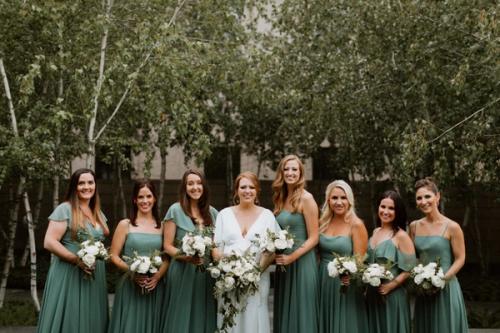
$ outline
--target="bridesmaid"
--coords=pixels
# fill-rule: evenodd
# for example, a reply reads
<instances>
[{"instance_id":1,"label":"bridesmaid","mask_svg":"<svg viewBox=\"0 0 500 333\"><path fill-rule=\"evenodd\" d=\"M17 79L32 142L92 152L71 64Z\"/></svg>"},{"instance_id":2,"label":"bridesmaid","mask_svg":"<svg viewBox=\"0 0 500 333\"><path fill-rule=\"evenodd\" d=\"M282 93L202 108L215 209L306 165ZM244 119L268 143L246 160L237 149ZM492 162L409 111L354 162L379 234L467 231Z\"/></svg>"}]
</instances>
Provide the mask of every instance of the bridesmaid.
<instances>
[{"instance_id":1,"label":"bridesmaid","mask_svg":"<svg viewBox=\"0 0 500 333\"><path fill-rule=\"evenodd\" d=\"M320 262L319 272L320 290L319 333L341 333L345 332L356 333L364 333L369 332L364 297L360 289L354 285L350 285L349 278L333 278L329 276L327 267L328 263L334 259L333 253L343 256L358 255L360 260L366 255L368 236L367 231L362 220L359 219L355 212L355 205L353 192L350 186L343 180L336 180L327 186L324 203L320 220L320 238L319 242ZM341 292L341 284L349 286L345 293Z\"/></svg>"},{"instance_id":2,"label":"bridesmaid","mask_svg":"<svg viewBox=\"0 0 500 333\"><path fill-rule=\"evenodd\" d=\"M189 256L178 256L180 245L185 234L206 228L213 228L217 215L217 211L209 205L209 193L205 178L200 172L193 170L187 170L182 177L179 196L179 202L173 204L169 209L164 219L164 248L168 255L175 258L170 265L166 280L166 289L162 311L160 332L185 333L212 333L216 330L217 310L216 300L213 295L214 281L208 272L202 272L196 269L198 265L204 264L201 259Z\"/></svg>"},{"instance_id":3,"label":"bridesmaid","mask_svg":"<svg viewBox=\"0 0 500 333\"><path fill-rule=\"evenodd\" d=\"M391 271L395 278L391 281L383 284L376 290L372 288L367 288L368 321L370 332L377 333L410 333L411 325L409 302L406 292L402 285L409 275L408 273L415 264L415 252L412 240L405 231L407 226L407 217L404 204L400 196L397 192L390 190L383 193L379 202L377 222L380 227L375 229L369 241L368 252L368 263L393 264Z\"/></svg>"},{"instance_id":4,"label":"bridesmaid","mask_svg":"<svg viewBox=\"0 0 500 333\"><path fill-rule=\"evenodd\" d=\"M152 182L148 180L142 180L135 183L132 195L132 209L130 218L120 221L115 231L110 249L111 261L121 270L125 272L129 270L128 264L121 259L120 254L132 258L135 252L141 256L151 256L153 252L162 250L162 226L158 215L156 190ZM158 332L161 301L164 286L161 280L167 269L168 263L164 262L158 271L150 277L137 275L133 282L125 276L117 287L110 326L108 333L119 333L124 332L133 333L137 332L152 333Z\"/></svg>"},{"instance_id":5,"label":"bridesmaid","mask_svg":"<svg viewBox=\"0 0 500 333\"><path fill-rule=\"evenodd\" d=\"M468 332L468 326L465 306L461 289L455 274L463 267L465 260L465 248L463 232L458 224L440 213L438 207L440 198L440 194L435 183L429 177L416 182L415 186L417 207L424 213L424 217L411 223L410 231L415 243L417 255L423 263L439 260L445 275L446 287L436 295L431 297L421 296L416 299L414 318L415 318L415 333L433 333L444 332L463 333Z\"/></svg>"},{"instance_id":6,"label":"bridesmaid","mask_svg":"<svg viewBox=\"0 0 500 333\"><path fill-rule=\"evenodd\" d=\"M313 250L318 242L318 207L312 195L304 189L305 183L304 166L296 155L288 155L281 160L278 166L276 178L272 184L274 208L274 213L279 224L282 229L287 229L295 238L294 247L282 254L276 256L276 265L286 265L286 271L277 270L275 282L273 330L276 333L299 333L303 332L314 333L318 331L318 284L316 256Z\"/></svg>"},{"instance_id":7,"label":"bridesmaid","mask_svg":"<svg viewBox=\"0 0 500 333\"><path fill-rule=\"evenodd\" d=\"M89 169L78 169L71 176L67 193L64 202L57 207L49 217L49 222L44 241L44 247L53 254L51 263L46 282L43 298L43 303L38 322L37 332L44 333L49 332L102 333L106 332L108 321L108 307L105 268L104 261L98 260L94 268L90 269L86 267L76 254L79 249L79 244L87 239L104 240L104 236L109 234L105 216L101 211L99 197L95 181L95 173ZM89 274L93 274L93 278L89 278Z\"/></svg>"}]
</instances>

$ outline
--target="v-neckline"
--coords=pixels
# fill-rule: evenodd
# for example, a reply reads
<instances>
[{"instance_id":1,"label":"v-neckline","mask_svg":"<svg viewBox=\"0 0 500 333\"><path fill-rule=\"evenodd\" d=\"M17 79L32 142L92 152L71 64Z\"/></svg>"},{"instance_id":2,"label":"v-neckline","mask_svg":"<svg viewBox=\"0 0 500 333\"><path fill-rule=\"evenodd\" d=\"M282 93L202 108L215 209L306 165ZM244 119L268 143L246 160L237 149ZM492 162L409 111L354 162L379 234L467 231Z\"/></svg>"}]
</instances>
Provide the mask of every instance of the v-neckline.
<instances>
[{"instance_id":1,"label":"v-neckline","mask_svg":"<svg viewBox=\"0 0 500 333\"><path fill-rule=\"evenodd\" d=\"M241 226L232 207L229 208L236 222L237 226L238 227L240 236L244 239L246 239L246 237L252 229L254 226L259 220L265 209L261 209L261 210L254 221L250 226L245 234L243 234Z\"/></svg>"}]
</instances>

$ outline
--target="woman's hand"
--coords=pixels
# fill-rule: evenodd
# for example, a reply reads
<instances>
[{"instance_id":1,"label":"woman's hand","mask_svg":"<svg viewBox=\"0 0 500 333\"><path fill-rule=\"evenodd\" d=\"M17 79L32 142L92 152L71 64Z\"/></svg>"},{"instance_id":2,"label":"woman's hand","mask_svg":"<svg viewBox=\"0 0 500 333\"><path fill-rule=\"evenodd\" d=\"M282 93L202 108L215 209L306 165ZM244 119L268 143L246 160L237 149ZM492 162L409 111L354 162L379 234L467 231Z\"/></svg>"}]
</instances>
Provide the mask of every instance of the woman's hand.
<instances>
[{"instance_id":1,"label":"woman's hand","mask_svg":"<svg viewBox=\"0 0 500 333\"><path fill-rule=\"evenodd\" d=\"M350 284L350 275L348 274L341 276L340 279L343 286L349 286Z\"/></svg>"},{"instance_id":2,"label":"woman's hand","mask_svg":"<svg viewBox=\"0 0 500 333\"><path fill-rule=\"evenodd\" d=\"M275 261L277 265L288 265L296 261L296 259L293 255L293 254L288 255L284 254L278 254L280 255L276 255L276 257Z\"/></svg>"},{"instance_id":3,"label":"woman's hand","mask_svg":"<svg viewBox=\"0 0 500 333\"><path fill-rule=\"evenodd\" d=\"M141 288L145 288L146 282L148 278L146 275L142 274L136 274L138 273L134 274L134 282Z\"/></svg>"},{"instance_id":4,"label":"woman's hand","mask_svg":"<svg viewBox=\"0 0 500 333\"><path fill-rule=\"evenodd\" d=\"M398 283L393 280L387 283L381 284L378 289L378 292L382 295L387 295L390 293L399 286Z\"/></svg>"},{"instance_id":5,"label":"woman's hand","mask_svg":"<svg viewBox=\"0 0 500 333\"><path fill-rule=\"evenodd\" d=\"M84 273L90 276L93 275L93 274L95 270L95 264L91 267L87 266L81 259L77 257L75 265L81 269Z\"/></svg>"},{"instance_id":6,"label":"woman's hand","mask_svg":"<svg viewBox=\"0 0 500 333\"><path fill-rule=\"evenodd\" d=\"M153 276L145 278L143 282L143 286L142 287L146 289L148 292L152 292L156 287L161 278L161 274L158 272L153 275Z\"/></svg>"}]
</instances>

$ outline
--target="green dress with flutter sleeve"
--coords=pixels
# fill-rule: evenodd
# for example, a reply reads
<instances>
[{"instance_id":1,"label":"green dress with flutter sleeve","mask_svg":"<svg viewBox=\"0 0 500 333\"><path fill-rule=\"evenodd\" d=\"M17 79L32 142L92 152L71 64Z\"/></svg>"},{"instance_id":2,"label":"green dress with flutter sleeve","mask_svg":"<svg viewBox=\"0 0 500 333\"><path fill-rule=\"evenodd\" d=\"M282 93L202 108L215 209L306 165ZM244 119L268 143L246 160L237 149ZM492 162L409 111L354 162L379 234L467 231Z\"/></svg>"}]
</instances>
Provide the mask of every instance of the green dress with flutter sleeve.
<instances>
[{"instance_id":1,"label":"green dress with flutter sleeve","mask_svg":"<svg viewBox=\"0 0 500 333\"><path fill-rule=\"evenodd\" d=\"M217 328L217 304L213 293L214 281L208 272L201 272L192 264L172 259L165 279L166 285L162 307L159 332L166 333L214 333ZM183 210L179 203L174 203L167 212L164 221L173 221L176 225L175 243L182 244L182 239L188 232L194 232L196 227L191 219ZM217 212L214 208L210 207L210 211L213 224L216 220Z\"/></svg>"},{"instance_id":2,"label":"green dress with flutter sleeve","mask_svg":"<svg viewBox=\"0 0 500 333\"><path fill-rule=\"evenodd\" d=\"M131 280L129 276L125 275L118 283L113 306L111 319L108 333L156 333L159 329L159 319L161 308L161 303L165 285L163 279L159 281L156 287L152 292L146 293L138 287L136 283ZM162 234L157 234L137 232L130 232L130 227L124 246L122 255L132 258L135 252L140 256L151 256L155 250L160 251L163 246L162 241L163 239Z\"/></svg>"},{"instance_id":3,"label":"green dress with flutter sleeve","mask_svg":"<svg viewBox=\"0 0 500 333\"><path fill-rule=\"evenodd\" d=\"M406 290L400 286L389 293L388 295L382 296L378 293L378 288L371 287L367 287L366 299L367 303L369 329L371 333L411 333L411 322L409 302ZM383 265L392 265L390 270L395 279L402 271L409 272L415 265L416 259L414 254L406 254L400 251L396 247L391 238L381 242L374 248L371 247L371 241L368 242L368 263L377 263Z\"/></svg>"},{"instance_id":4,"label":"green dress with flutter sleeve","mask_svg":"<svg viewBox=\"0 0 500 333\"><path fill-rule=\"evenodd\" d=\"M87 277L85 273L77 266L62 260L53 254L46 281L37 328L37 332L42 333L62 332L83 333L106 333L108 322L108 304L105 265L103 261L97 260L93 279ZM62 245L74 254L80 249L79 245L82 241L92 238L100 241L104 240L103 230L94 228L90 223L86 223L86 230L81 230L78 234L80 239L76 240L72 239L71 232L72 217L70 203L64 202L55 209L48 219L55 222L67 224L67 229L61 240Z\"/></svg>"}]
</instances>

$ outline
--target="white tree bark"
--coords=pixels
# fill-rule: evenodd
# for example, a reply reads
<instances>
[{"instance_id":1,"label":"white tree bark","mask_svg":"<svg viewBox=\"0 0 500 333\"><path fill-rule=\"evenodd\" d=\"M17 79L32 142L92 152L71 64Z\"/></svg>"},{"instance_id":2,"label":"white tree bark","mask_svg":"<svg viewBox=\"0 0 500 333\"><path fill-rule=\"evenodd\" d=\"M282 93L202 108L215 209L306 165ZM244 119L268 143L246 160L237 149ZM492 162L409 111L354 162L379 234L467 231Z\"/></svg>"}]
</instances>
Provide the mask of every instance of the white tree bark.
<instances>
[{"instance_id":1,"label":"white tree bark","mask_svg":"<svg viewBox=\"0 0 500 333\"><path fill-rule=\"evenodd\" d=\"M28 194L26 188L25 189L26 180L25 176L20 176L20 186L19 190L23 193L23 200L27 218L28 226L28 234L30 241L30 247L31 253L30 257L31 261L31 277L30 282L33 301L38 312L40 310L40 306L37 293L36 282L36 246L35 242L33 221L30 207ZM10 111L12 131L17 139L19 136L15 112L12 101L9 84L2 57L0 59L0 72L2 76L6 95L8 100L9 112ZM10 263L14 263L13 252L12 255L7 261L11 260ZM0 289L6 287L6 280L5 282L5 286L1 285ZM15 230L14 235L10 237L15 237ZM8 272L6 278L8 277ZM17 225L17 218L16 223ZM2 303L3 305L3 298Z\"/></svg>"},{"instance_id":2,"label":"white tree bark","mask_svg":"<svg viewBox=\"0 0 500 333\"><path fill-rule=\"evenodd\" d=\"M39 184L37 196L34 209L33 210L33 225L36 230L37 225L38 225L41 208L43 198L44 190L44 181L40 181ZM30 240L28 239L23 255L20 261L20 265L21 267L25 267L27 263L27 260L30 255Z\"/></svg>"},{"instance_id":3,"label":"white tree bark","mask_svg":"<svg viewBox=\"0 0 500 333\"><path fill-rule=\"evenodd\" d=\"M19 182L16 191L10 190L10 202L12 203L10 212L8 240L7 253L3 267L0 285L0 308L2 308L4 303L6 291L7 282L12 262L14 262L14 245L16 232L17 228L17 224L19 208L20 204L19 199L21 197L24 186L23 182Z\"/></svg>"}]
</instances>

